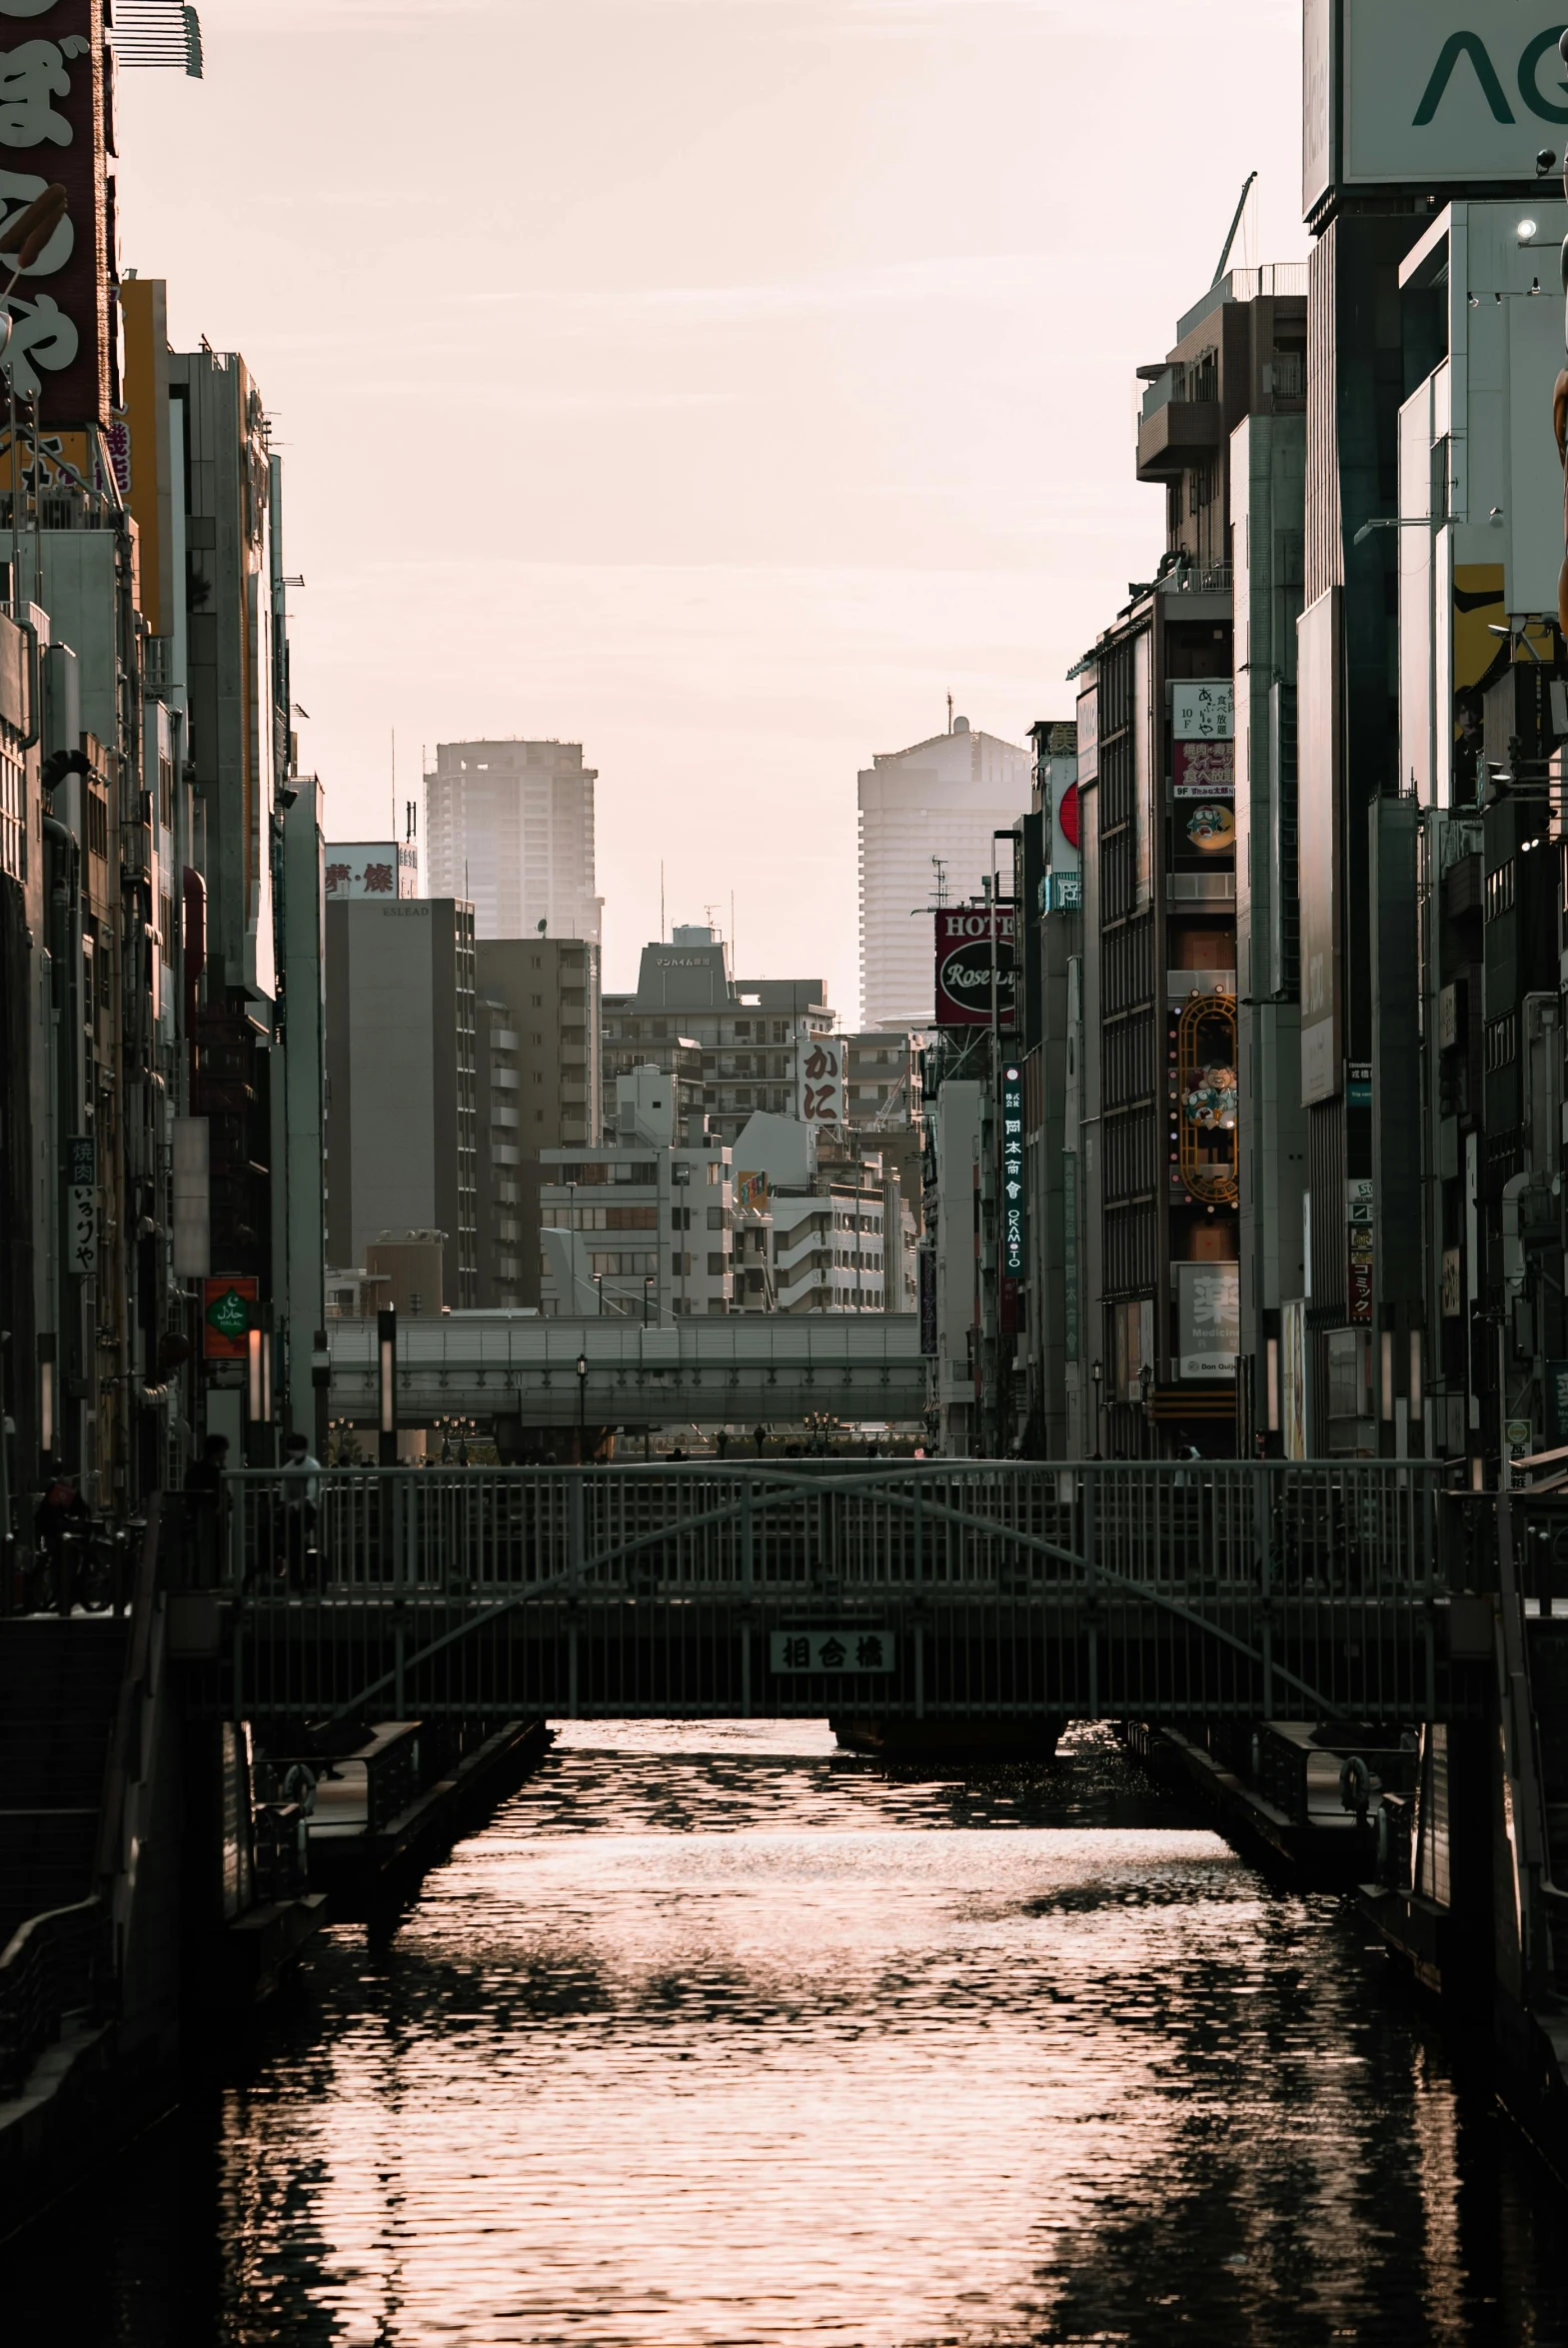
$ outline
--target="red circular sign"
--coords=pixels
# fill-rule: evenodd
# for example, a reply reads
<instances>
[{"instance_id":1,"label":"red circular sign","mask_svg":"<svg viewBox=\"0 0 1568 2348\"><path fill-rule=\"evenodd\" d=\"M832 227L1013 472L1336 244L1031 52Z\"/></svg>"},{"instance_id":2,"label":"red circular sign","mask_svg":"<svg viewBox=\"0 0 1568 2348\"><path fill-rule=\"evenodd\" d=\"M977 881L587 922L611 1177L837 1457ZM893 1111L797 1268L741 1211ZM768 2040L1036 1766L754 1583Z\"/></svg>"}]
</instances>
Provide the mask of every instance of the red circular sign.
<instances>
[{"instance_id":1,"label":"red circular sign","mask_svg":"<svg viewBox=\"0 0 1568 2348\"><path fill-rule=\"evenodd\" d=\"M1078 787L1075 782L1063 792L1058 809L1058 820L1062 834L1070 846L1075 850L1079 848L1079 808Z\"/></svg>"}]
</instances>

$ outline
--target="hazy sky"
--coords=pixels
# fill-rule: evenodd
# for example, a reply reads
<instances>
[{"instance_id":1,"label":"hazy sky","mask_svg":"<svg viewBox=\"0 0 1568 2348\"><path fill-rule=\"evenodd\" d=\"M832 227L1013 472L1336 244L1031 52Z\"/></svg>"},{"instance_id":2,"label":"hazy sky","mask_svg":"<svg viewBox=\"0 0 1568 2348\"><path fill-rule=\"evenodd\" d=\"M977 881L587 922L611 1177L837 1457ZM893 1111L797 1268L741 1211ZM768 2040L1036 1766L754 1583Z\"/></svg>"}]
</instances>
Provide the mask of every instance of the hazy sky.
<instances>
[{"instance_id":1,"label":"hazy sky","mask_svg":"<svg viewBox=\"0 0 1568 2348\"><path fill-rule=\"evenodd\" d=\"M1298 0L201 0L207 79L138 71L119 80L123 259L169 281L172 338L246 353L285 452L288 547L302 759L326 779L332 837L386 836L395 729L400 797L417 796L421 746L484 733L579 738L596 768L609 983L627 986L658 923L661 858L671 920L731 919L747 973L824 975L842 1014L857 1017L854 782L857 766L941 729L948 689L973 724L1020 743L1031 719L1071 714L1064 673L1159 552L1163 502L1133 480L1134 367L1166 350L1178 315L1207 286L1244 173L1260 170L1245 260L1300 258Z\"/></svg>"}]
</instances>

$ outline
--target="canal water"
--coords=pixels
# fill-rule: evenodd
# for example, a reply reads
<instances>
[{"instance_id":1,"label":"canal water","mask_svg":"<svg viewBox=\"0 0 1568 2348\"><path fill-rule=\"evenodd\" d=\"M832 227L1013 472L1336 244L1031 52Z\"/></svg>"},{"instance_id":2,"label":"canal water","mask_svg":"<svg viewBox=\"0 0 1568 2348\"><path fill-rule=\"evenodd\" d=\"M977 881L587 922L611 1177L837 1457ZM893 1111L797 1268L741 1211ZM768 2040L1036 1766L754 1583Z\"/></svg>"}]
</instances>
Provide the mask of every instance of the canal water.
<instances>
[{"instance_id":1,"label":"canal water","mask_svg":"<svg viewBox=\"0 0 1568 2348\"><path fill-rule=\"evenodd\" d=\"M1567 2204L1418 2014L1341 1899L1281 1893L1137 1772L1101 1730L1073 1731L1054 1765L939 1781L898 1778L834 1748L825 1725L573 1725L536 1778L428 1881L393 1930L335 1930L296 1997L204 2102L142 2140L92 2202L0 2252L0 2332L8 2343L391 2348L818 2344L1082 2344L1555 2343L1568 2341Z\"/></svg>"}]
</instances>

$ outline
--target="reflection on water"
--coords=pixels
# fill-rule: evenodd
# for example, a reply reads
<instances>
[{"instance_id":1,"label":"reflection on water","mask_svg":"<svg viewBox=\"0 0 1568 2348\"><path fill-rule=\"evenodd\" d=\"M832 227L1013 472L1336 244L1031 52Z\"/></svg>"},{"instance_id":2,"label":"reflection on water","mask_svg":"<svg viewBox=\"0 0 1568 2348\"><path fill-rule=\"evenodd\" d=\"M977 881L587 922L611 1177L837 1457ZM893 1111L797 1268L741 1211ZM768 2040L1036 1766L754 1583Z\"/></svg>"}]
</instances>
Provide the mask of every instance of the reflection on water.
<instances>
[{"instance_id":1,"label":"reflection on water","mask_svg":"<svg viewBox=\"0 0 1568 2348\"><path fill-rule=\"evenodd\" d=\"M18 2258L19 2339L386 2344L648 2343L1547 2343L1565 2339L1558 2200L1484 2103L1467 2099L1335 1898L1274 1892L1215 1837L1144 1789L1102 1734L1078 1733L1055 1766L948 1783L891 1780L808 1725L570 1728L538 1779L434 1876L394 1935L338 1930L316 1960L306 1997L209 2116L148 2144L102 2280L64 2279L63 2227ZM79 2329L60 2325L62 2283L82 2300Z\"/></svg>"}]
</instances>

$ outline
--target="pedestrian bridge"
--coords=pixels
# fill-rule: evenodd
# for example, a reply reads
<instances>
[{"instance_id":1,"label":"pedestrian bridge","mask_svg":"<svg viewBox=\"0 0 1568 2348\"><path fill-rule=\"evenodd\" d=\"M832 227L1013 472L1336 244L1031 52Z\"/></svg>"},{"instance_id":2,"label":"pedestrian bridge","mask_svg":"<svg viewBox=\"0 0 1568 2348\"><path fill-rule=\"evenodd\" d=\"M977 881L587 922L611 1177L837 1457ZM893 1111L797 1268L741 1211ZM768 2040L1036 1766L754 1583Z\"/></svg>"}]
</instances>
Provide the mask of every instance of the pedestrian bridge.
<instances>
[{"instance_id":1,"label":"pedestrian bridge","mask_svg":"<svg viewBox=\"0 0 1568 2348\"><path fill-rule=\"evenodd\" d=\"M397 1406L400 1423L418 1428L452 1413L533 1427L624 1426L680 1422L745 1424L795 1421L823 1411L854 1419L911 1420L921 1417L927 1399L927 1363L920 1351L918 1316L910 1314L736 1314L657 1326L614 1317L568 1320L499 1311L400 1319L397 1331ZM331 1415L365 1425L379 1422L378 1324L372 1320L339 1320L329 1325Z\"/></svg>"},{"instance_id":2,"label":"pedestrian bridge","mask_svg":"<svg viewBox=\"0 0 1568 2348\"><path fill-rule=\"evenodd\" d=\"M801 1463L543 1469L345 1469L323 1474L314 1533L303 1540L273 1474L234 1473L216 1521L198 1519L171 1557L198 1709L274 1723L422 1717L801 1715L904 1717L1444 1719L1480 1703L1479 1669L1450 1625L1475 1620L1452 1596L1476 1586L1465 1502L1435 1463Z\"/></svg>"}]
</instances>

